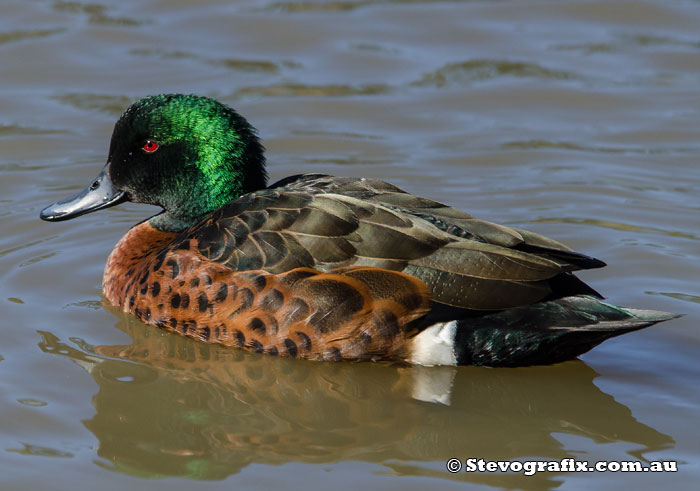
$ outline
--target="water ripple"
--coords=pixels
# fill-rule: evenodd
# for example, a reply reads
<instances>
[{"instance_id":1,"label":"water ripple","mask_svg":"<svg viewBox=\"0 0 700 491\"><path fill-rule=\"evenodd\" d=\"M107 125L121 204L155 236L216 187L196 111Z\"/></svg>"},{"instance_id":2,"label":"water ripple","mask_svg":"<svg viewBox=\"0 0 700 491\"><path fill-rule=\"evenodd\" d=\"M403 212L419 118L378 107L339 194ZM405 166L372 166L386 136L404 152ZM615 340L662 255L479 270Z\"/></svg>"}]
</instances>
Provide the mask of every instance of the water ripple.
<instances>
[{"instance_id":1,"label":"water ripple","mask_svg":"<svg viewBox=\"0 0 700 491\"><path fill-rule=\"evenodd\" d=\"M560 218L544 218L526 221L519 223L557 223L584 224L622 231L630 232L662 234L667 236L676 237L694 240L700 240L700 236L695 235L684 232L672 231L659 228L638 226L634 225L611 221L583 218L564 217Z\"/></svg>"},{"instance_id":2,"label":"water ripple","mask_svg":"<svg viewBox=\"0 0 700 491\"><path fill-rule=\"evenodd\" d=\"M0 44L4 44L29 39L43 38L67 31L63 28L57 28L53 29L32 30L28 31L24 30L0 33Z\"/></svg>"},{"instance_id":3,"label":"water ripple","mask_svg":"<svg viewBox=\"0 0 700 491\"><path fill-rule=\"evenodd\" d=\"M700 50L700 41L694 40L686 40L664 36L658 36L646 34L638 34L636 35L625 35L617 36L616 40L608 42L572 44L563 44L552 46L552 50L567 51L579 51L586 55L590 55L600 53L616 53L630 48L663 47L669 46L690 48L693 50Z\"/></svg>"},{"instance_id":4,"label":"water ripple","mask_svg":"<svg viewBox=\"0 0 700 491\"><path fill-rule=\"evenodd\" d=\"M0 124L0 138L8 136L21 136L28 135L26 136L41 135L50 135L69 134L69 131L61 129L47 129L29 126L26 126L14 124Z\"/></svg>"},{"instance_id":5,"label":"water ripple","mask_svg":"<svg viewBox=\"0 0 700 491\"><path fill-rule=\"evenodd\" d=\"M693 295L684 293L670 292L647 291L644 293L651 295L658 295L673 298L678 300L696 303L700 303L700 296Z\"/></svg>"},{"instance_id":6,"label":"water ripple","mask_svg":"<svg viewBox=\"0 0 700 491\"><path fill-rule=\"evenodd\" d=\"M505 150L519 149L517 150L538 149L556 149L595 153L624 154L643 154L647 155L656 154L689 153L698 152L697 148L690 147L686 148L659 148L637 147L612 147L586 146L568 142L560 142L544 140L528 140L524 141L518 141L506 142L499 147Z\"/></svg>"},{"instance_id":7,"label":"water ripple","mask_svg":"<svg viewBox=\"0 0 700 491\"><path fill-rule=\"evenodd\" d=\"M60 102L74 107L78 109L92 111L102 111L117 116L121 115L126 107L133 101L131 97L115 95L103 95L84 93L73 93L54 97Z\"/></svg>"},{"instance_id":8,"label":"water ripple","mask_svg":"<svg viewBox=\"0 0 700 491\"><path fill-rule=\"evenodd\" d=\"M391 91L389 84L367 84L354 86L348 85L316 85L294 84L278 84L258 87L245 87L238 90L234 93L234 97L248 97L252 96L275 97L341 97L361 95L374 95L385 94Z\"/></svg>"},{"instance_id":9,"label":"water ripple","mask_svg":"<svg viewBox=\"0 0 700 491\"><path fill-rule=\"evenodd\" d=\"M298 62L284 61L279 63L263 60L253 60L229 58L210 58L193 53L182 51L169 51L149 49L132 49L129 54L147 57L153 57L161 59L190 60L194 60L211 66L215 66L227 68L239 71L252 72L279 73L282 68L298 68L302 66Z\"/></svg>"},{"instance_id":10,"label":"water ripple","mask_svg":"<svg viewBox=\"0 0 700 491\"><path fill-rule=\"evenodd\" d=\"M293 1L281 2L275 2L265 7L264 10L269 10L288 13L329 12L347 12L362 8L391 4L415 4L454 3L459 3L459 0L365 0L351 1L316 2Z\"/></svg>"},{"instance_id":11,"label":"water ripple","mask_svg":"<svg viewBox=\"0 0 700 491\"><path fill-rule=\"evenodd\" d=\"M53 8L57 11L87 15L89 24L115 26L131 26L129 27L141 26L147 22L127 17L114 17L106 14L107 8L103 5L92 3L85 3L66 1L58 1L53 4Z\"/></svg>"},{"instance_id":12,"label":"water ripple","mask_svg":"<svg viewBox=\"0 0 700 491\"><path fill-rule=\"evenodd\" d=\"M9 448L5 451L24 455L46 457L69 458L75 457L72 453L63 451L49 447L34 445L26 443L21 443L24 447L20 449Z\"/></svg>"},{"instance_id":13,"label":"water ripple","mask_svg":"<svg viewBox=\"0 0 700 491\"><path fill-rule=\"evenodd\" d=\"M447 85L461 85L503 77L532 78L555 80L581 80L581 76L575 73L561 70L555 70L547 68L535 63L503 60L477 59L468 61L446 64L433 72L424 74L422 78L410 85L425 87L429 86L441 88Z\"/></svg>"}]
</instances>

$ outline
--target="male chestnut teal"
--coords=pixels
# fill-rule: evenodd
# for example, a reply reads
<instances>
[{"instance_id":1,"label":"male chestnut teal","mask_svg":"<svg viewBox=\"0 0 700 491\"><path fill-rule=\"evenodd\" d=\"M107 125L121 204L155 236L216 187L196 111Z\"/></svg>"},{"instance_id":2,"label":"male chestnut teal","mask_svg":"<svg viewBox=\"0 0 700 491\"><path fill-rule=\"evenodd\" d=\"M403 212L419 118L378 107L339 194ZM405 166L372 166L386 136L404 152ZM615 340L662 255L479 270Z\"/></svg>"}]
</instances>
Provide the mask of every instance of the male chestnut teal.
<instances>
[{"instance_id":1,"label":"male chestnut teal","mask_svg":"<svg viewBox=\"0 0 700 491\"><path fill-rule=\"evenodd\" d=\"M555 363L579 356L606 339L676 317L666 312L621 308L600 301L603 297L572 274L576 271L601 267L606 264L538 234L485 221L436 201L418 197L380 180L311 174L294 175L267 186L264 150L250 124L232 109L212 99L191 95L160 95L143 98L129 107L115 124L106 165L88 188L41 211L42 220L61 221L127 201L159 205L163 211L131 228L110 253L102 285L107 300L146 323L203 341L274 355L314 360L399 361L428 365L516 366Z\"/></svg>"}]
</instances>

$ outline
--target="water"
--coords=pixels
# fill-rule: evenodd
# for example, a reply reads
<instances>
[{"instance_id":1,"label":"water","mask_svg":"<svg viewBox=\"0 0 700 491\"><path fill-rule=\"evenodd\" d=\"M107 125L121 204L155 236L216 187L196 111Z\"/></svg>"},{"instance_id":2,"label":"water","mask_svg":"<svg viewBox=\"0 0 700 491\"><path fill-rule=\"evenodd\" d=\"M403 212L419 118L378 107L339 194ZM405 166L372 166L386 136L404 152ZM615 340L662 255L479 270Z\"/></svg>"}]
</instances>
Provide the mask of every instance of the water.
<instances>
[{"instance_id":1,"label":"water","mask_svg":"<svg viewBox=\"0 0 700 491\"><path fill-rule=\"evenodd\" d=\"M355 1L315 2L154 0L95 3L7 0L0 5L0 313L0 486L3 490L50 488L254 489L335 487L340 489L589 488L691 488L700 478L699 316L700 312L700 97L700 3L691 1ZM390 365L309 363L253 355L200 344L143 325L103 304L100 292L101 273L109 251L127 228L156 210L146 206L124 205L58 225L39 222L37 213L44 206L87 185L104 164L112 124L133 99L160 92L185 92L213 96L234 106L257 127L267 147L271 179L302 171L384 178L412 192L458 206L482 218L543 233L608 262L609 267L580 275L616 304L684 313L686 317L608 341L579 360L553 366L518 369L423 369ZM678 460L676 474L627 473L449 474L444 462L451 457L485 459Z\"/></svg>"}]
</instances>

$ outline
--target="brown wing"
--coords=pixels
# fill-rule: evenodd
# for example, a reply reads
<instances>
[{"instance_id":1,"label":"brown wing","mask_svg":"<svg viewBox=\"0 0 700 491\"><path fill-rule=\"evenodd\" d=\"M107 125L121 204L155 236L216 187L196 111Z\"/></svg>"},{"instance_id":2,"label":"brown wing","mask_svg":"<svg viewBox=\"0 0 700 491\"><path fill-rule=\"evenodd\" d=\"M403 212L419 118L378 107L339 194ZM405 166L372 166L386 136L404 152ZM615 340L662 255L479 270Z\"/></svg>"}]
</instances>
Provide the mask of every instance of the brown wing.
<instances>
[{"instance_id":1,"label":"brown wing","mask_svg":"<svg viewBox=\"0 0 700 491\"><path fill-rule=\"evenodd\" d=\"M283 273L295 268L305 267L327 272L347 266L368 266L407 273L427 283L435 305L473 311L500 310L529 304L557 294L556 289L566 293L595 293L567 272L597 266L603 263L571 251L559 243L535 234L490 223L434 201L410 195L390 184L381 181L313 175L290 178L265 190L244 196L214 213L192 230L182 240L184 249L192 241L202 255L235 271L262 270L271 273Z\"/></svg>"}]
</instances>

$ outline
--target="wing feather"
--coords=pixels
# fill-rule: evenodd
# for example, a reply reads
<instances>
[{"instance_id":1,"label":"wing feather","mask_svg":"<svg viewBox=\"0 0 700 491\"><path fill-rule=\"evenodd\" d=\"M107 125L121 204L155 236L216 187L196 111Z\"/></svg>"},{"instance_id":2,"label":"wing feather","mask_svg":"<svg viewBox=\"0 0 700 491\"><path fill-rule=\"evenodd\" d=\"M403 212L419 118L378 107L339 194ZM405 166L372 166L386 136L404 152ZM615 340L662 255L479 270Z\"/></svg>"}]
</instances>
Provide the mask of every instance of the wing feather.
<instances>
[{"instance_id":1,"label":"wing feather","mask_svg":"<svg viewBox=\"0 0 700 491\"><path fill-rule=\"evenodd\" d=\"M433 304L469 311L501 310L529 304L547 298L556 297L558 287L567 293L576 292L582 282L566 281L570 271L601 266L602 262L571 250L562 244L534 233L488 222L432 200L411 195L390 184L370 179L336 178L331 176L309 175L289 178L277 186L241 197L215 213L195 228L194 233L201 254L236 271L260 269L277 274L303 267L329 272L347 266L373 267L407 273L423 281L431 291Z\"/></svg>"}]
</instances>

